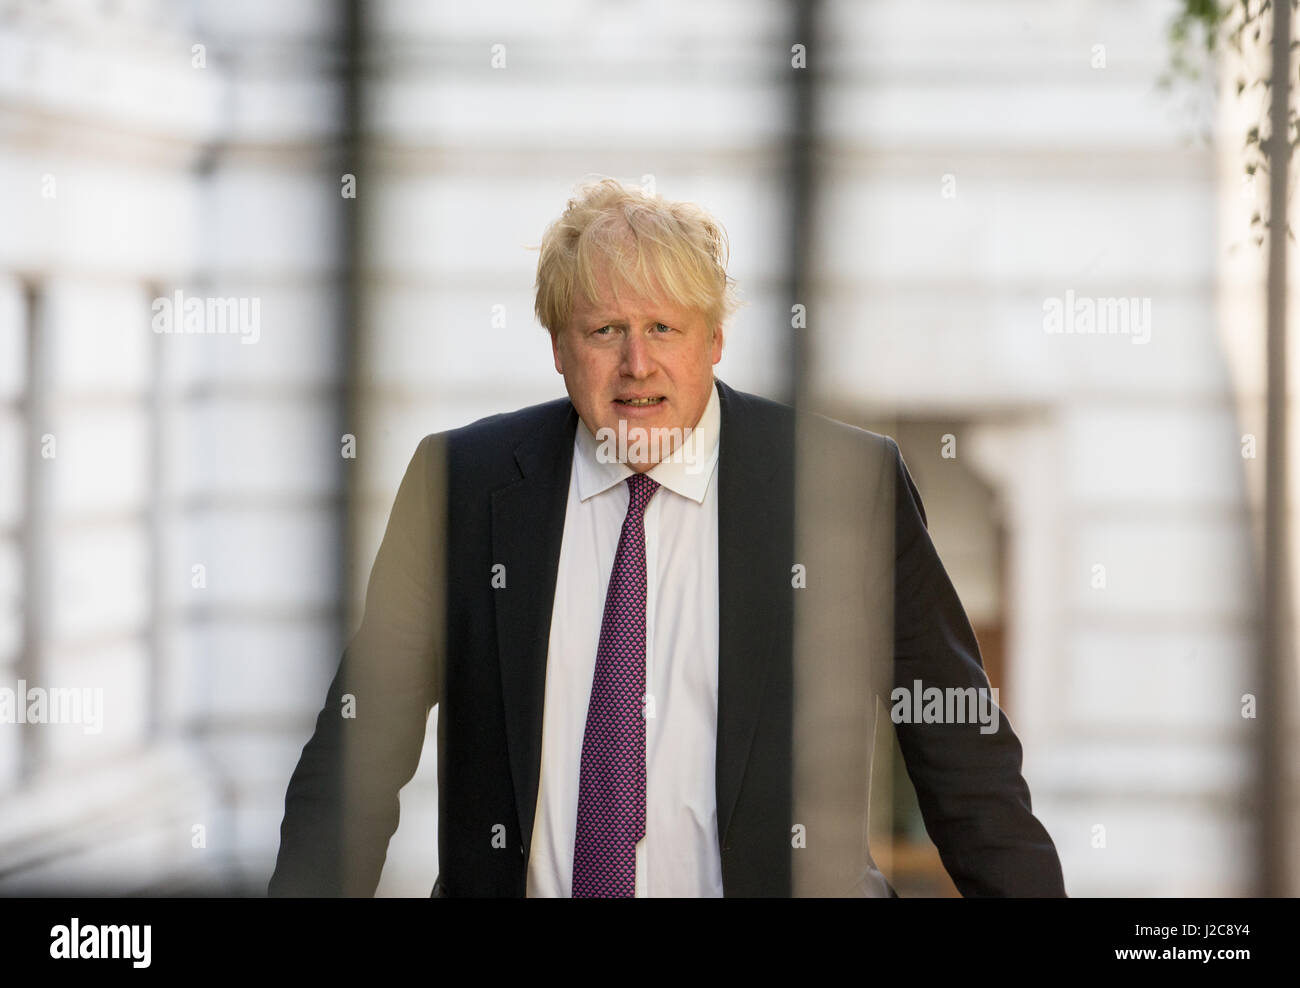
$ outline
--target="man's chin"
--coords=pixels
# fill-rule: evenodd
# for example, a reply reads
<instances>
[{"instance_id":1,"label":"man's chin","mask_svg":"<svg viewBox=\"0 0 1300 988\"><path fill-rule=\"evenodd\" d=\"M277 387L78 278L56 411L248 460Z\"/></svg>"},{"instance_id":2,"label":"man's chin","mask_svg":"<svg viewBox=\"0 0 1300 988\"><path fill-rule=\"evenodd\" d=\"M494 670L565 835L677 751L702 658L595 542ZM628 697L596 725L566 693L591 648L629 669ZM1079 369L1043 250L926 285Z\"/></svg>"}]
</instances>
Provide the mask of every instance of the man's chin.
<instances>
[{"instance_id":1,"label":"man's chin","mask_svg":"<svg viewBox=\"0 0 1300 988\"><path fill-rule=\"evenodd\" d=\"M597 456L602 462L622 462L641 473L672 455L682 443L687 433L684 427L671 425L665 416L663 422L617 418L597 430L595 434L598 443Z\"/></svg>"}]
</instances>

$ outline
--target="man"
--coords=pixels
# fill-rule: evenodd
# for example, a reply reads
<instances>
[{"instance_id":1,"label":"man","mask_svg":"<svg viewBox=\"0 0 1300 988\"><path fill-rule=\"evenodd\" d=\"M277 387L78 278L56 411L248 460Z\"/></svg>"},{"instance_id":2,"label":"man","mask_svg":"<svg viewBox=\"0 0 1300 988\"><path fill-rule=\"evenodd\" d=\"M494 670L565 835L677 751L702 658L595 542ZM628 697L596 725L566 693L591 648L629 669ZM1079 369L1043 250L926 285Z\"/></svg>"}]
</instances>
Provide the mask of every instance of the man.
<instances>
[{"instance_id":1,"label":"man","mask_svg":"<svg viewBox=\"0 0 1300 988\"><path fill-rule=\"evenodd\" d=\"M929 538L918 493L892 440L733 390L713 377L734 300L722 228L695 205L665 202L607 179L584 188L546 233L539 258L536 308L569 396L423 439L400 486L369 585L364 619L343 660L289 786L271 894L373 895L398 817L398 792L416 770L429 713L438 704L440 896L893 895L866 847L870 765L878 711L911 711L913 690L986 700L989 689L972 630ZM1064 895L1056 848L1031 811L1018 740L1004 718L971 722L951 702L934 717L892 717L928 830L959 890L968 895Z\"/></svg>"}]
</instances>

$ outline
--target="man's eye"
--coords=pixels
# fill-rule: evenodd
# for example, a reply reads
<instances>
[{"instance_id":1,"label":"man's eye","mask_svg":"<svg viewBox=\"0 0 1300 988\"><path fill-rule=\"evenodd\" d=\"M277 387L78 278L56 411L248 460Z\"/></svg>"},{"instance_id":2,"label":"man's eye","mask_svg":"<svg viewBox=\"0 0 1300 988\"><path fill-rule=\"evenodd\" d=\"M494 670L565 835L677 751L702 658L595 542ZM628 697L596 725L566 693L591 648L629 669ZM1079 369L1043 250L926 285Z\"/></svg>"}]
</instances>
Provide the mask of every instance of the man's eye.
<instances>
[{"instance_id":1,"label":"man's eye","mask_svg":"<svg viewBox=\"0 0 1300 988\"><path fill-rule=\"evenodd\" d=\"M662 323L656 323L655 330L661 330L665 332L671 332L672 328Z\"/></svg>"},{"instance_id":2,"label":"man's eye","mask_svg":"<svg viewBox=\"0 0 1300 988\"><path fill-rule=\"evenodd\" d=\"M609 335L609 331L613 330L611 326L606 325L594 330L594 335Z\"/></svg>"}]
</instances>

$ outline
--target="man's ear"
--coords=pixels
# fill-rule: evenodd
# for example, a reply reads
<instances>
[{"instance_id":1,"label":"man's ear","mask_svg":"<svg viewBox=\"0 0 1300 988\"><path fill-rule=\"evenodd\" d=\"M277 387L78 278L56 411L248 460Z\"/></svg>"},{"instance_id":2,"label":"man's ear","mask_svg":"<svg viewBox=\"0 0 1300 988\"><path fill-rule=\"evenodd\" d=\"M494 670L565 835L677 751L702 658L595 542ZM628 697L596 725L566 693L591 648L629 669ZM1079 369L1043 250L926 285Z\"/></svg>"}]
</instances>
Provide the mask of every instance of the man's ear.
<instances>
[{"instance_id":1,"label":"man's ear","mask_svg":"<svg viewBox=\"0 0 1300 988\"><path fill-rule=\"evenodd\" d=\"M712 345L712 363L717 364L721 359L724 342L722 323L718 323L714 330Z\"/></svg>"},{"instance_id":2,"label":"man's ear","mask_svg":"<svg viewBox=\"0 0 1300 988\"><path fill-rule=\"evenodd\" d=\"M563 375L563 370L559 344L558 341L558 334L554 331L550 332L553 354L554 365L557 372Z\"/></svg>"}]
</instances>

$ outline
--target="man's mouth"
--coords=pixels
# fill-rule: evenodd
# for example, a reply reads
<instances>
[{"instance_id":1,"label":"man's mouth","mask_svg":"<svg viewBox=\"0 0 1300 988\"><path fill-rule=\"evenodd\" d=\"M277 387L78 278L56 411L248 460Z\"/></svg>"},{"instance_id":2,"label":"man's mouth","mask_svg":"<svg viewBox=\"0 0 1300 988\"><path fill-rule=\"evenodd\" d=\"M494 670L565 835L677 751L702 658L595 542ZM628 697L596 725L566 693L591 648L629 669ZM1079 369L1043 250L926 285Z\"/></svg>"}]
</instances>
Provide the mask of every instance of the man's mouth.
<instances>
[{"instance_id":1,"label":"man's mouth","mask_svg":"<svg viewBox=\"0 0 1300 988\"><path fill-rule=\"evenodd\" d=\"M645 407L659 404L666 399L662 396L655 397L635 398L623 398L615 399L616 402L630 407Z\"/></svg>"}]
</instances>

